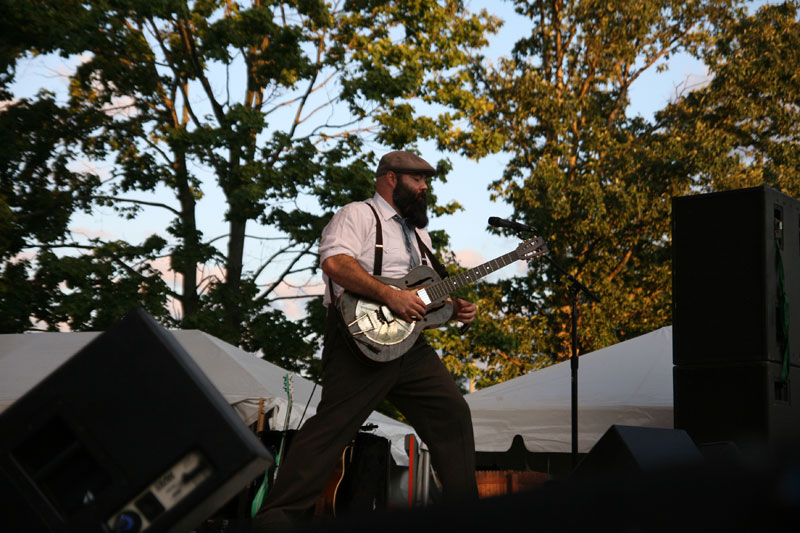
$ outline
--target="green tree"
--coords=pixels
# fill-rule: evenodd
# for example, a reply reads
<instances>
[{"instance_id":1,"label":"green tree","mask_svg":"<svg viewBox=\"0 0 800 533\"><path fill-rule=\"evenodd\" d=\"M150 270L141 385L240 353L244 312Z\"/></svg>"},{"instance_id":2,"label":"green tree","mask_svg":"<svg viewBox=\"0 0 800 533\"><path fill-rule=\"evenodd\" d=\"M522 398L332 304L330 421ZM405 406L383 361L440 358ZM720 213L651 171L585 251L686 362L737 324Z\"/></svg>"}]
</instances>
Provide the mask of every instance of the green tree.
<instances>
[{"instance_id":1,"label":"green tree","mask_svg":"<svg viewBox=\"0 0 800 533\"><path fill-rule=\"evenodd\" d=\"M318 268L315 245L322 228L337 206L372 194L375 146L412 148L418 140L440 136L448 121L434 106L463 108L463 95L451 90L480 58L475 54L499 23L485 13L471 15L458 0L403 2L368 0L340 2L254 0L250 3L218 0L95 0L64 2L5 2L0 77L6 98L18 64L32 54L56 53L79 61L65 102L48 93L7 103L0 113L0 130L7 142L0 157L0 213L3 271L0 300L11 305L16 297L8 287L23 282L32 295L23 309L0 310L5 331L30 329L29 316L53 330L63 323L74 329L102 329L133 304L143 305L169 325L201 329L250 350L260 349L288 368L307 369L316 348L313 336L320 321L319 301L312 301L307 322L290 322L273 308L280 299L308 295L287 295L278 288L305 283ZM142 218L159 209L170 214L171 222L140 243L95 238L81 240L69 231L72 214L112 207L121 217ZM227 210L214 215L228 226L223 236L207 235L199 206L207 195L222 195ZM155 266L164 257L180 286L170 287ZM263 256L254 266L246 261L248 246ZM110 172L97 172L84 163L108 164ZM217 266L219 274L203 276L202 269ZM257 223L265 230L260 236L247 231ZM438 164L444 176L449 168L445 159ZM437 206L440 215L457 206Z\"/></svg>"},{"instance_id":2,"label":"green tree","mask_svg":"<svg viewBox=\"0 0 800 533\"><path fill-rule=\"evenodd\" d=\"M453 136L441 139L442 144L476 159L501 150L511 155L502 177L490 185L493 198L506 200L513 208L513 218L535 227L550 249L550 257L602 298L600 304L583 297L579 300L579 354L603 347L671 323L671 282L669 230L671 197L687 191L693 181L667 157L675 155L654 142L656 126L641 116L628 116L631 86L648 70L660 68L675 53L686 52L699 56L711 46L715 36L741 15L740 2L729 0L694 2L647 0L640 2L579 0L515 1L516 11L531 20L531 33L518 40L511 56L484 71L474 70L470 92L481 96L469 102L465 113L452 115ZM547 260L532 261L527 275L498 283L491 300L499 301L490 333L478 325L469 335L495 339L499 347L508 339L517 338L516 349L487 349L471 369L490 368L502 379L571 355L571 299L565 278Z\"/></svg>"},{"instance_id":3,"label":"green tree","mask_svg":"<svg viewBox=\"0 0 800 533\"><path fill-rule=\"evenodd\" d=\"M654 135L683 167L682 171L691 177L696 190L708 191L768 185L800 199L800 73L796 67L800 62L800 21L797 1L789 1L778 5L765 5L751 16L745 17L720 36L716 44L705 56L710 80L706 85L689 92L657 115L659 130Z\"/></svg>"}]
</instances>

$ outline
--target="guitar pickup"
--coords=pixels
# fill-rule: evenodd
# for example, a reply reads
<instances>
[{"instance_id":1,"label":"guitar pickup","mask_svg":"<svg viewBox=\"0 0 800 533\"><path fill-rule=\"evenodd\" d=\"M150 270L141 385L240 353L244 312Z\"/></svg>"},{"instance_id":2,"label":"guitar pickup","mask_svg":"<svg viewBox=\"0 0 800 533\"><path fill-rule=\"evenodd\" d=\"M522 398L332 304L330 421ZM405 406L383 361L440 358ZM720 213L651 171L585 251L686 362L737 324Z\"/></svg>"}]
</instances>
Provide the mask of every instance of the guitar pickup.
<instances>
[{"instance_id":1,"label":"guitar pickup","mask_svg":"<svg viewBox=\"0 0 800 533\"><path fill-rule=\"evenodd\" d=\"M427 293L426 289L420 289L417 293L417 294L426 306L427 306L431 305L432 301L430 297Z\"/></svg>"}]
</instances>

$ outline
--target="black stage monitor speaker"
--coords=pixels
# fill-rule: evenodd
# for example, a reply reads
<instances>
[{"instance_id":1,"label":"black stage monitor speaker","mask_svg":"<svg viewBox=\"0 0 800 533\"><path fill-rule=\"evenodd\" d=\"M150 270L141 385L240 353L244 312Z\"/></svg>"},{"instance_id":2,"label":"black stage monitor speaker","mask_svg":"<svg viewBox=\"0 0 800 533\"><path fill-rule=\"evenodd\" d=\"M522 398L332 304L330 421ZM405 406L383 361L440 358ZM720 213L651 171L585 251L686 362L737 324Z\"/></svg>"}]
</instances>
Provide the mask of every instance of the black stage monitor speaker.
<instances>
[{"instance_id":1,"label":"black stage monitor speaker","mask_svg":"<svg viewBox=\"0 0 800 533\"><path fill-rule=\"evenodd\" d=\"M3 531L103 532L170 531L188 533L272 464L272 457L190 357L166 330L139 308L99 336L0 414L0 497L9 508L2 514Z\"/></svg>"},{"instance_id":2,"label":"black stage monitor speaker","mask_svg":"<svg viewBox=\"0 0 800 533\"><path fill-rule=\"evenodd\" d=\"M607 476L628 476L657 473L673 468L688 468L702 465L704 461L703 455L686 432L682 430L618 425L612 425L577 465L568 479L573 480L595 479Z\"/></svg>"},{"instance_id":3,"label":"black stage monitor speaker","mask_svg":"<svg viewBox=\"0 0 800 533\"><path fill-rule=\"evenodd\" d=\"M762 361L783 362L788 340L791 364L800 365L800 316L793 308L791 323L785 309L786 304L800 302L800 201L765 186L752 188L673 198L673 360L676 365ZM778 270L782 266L783 280Z\"/></svg>"}]
</instances>

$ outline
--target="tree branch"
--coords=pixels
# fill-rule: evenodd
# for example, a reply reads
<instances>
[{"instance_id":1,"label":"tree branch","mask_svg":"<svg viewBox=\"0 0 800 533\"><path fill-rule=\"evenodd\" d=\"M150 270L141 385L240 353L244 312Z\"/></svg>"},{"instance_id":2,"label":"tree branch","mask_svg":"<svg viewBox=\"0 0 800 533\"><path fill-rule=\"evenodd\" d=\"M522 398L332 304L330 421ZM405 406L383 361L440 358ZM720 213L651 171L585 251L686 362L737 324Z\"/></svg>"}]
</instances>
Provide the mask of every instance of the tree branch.
<instances>
[{"instance_id":1,"label":"tree branch","mask_svg":"<svg viewBox=\"0 0 800 533\"><path fill-rule=\"evenodd\" d=\"M289 238L288 236L280 237L265 237L250 235L245 234L245 238L256 240L267 241L285 240ZM229 237L230 233L225 233L227 234L220 235L209 240L203 243L207 245L224 238Z\"/></svg>"},{"instance_id":2,"label":"tree branch","mask_svg":"<svg viewBox=\"0 0 800 533\"><path fill-rule=\"evenodd\" d=\"M283 300L289 300L304 299L315 298L323 295L321 294L307 294L303 295L292 295L276 297L274 298L265 300L265 303L269 304L270 303Z\"/></svg>"},{"instance_id":3,"label":"tree branch","mask_svg":"<svg viewBox=\"0 0 800 533\"><path fill-rule=\"evenodd\" d=\"M644 72L648 69L660 59L670 52L674 50L676 44L686 36L694 26L690 26L683 32L676 36L670 41L669 45L664 47L661 51L656 54L645 64L639 69L634 72L624 80L620 79L620 90L615 107L609 115L607 122L608 126L613 122L622 110L622 104L624 97L632 83Z\"/></svg>"},{"instance_id":4,"label":"tree branch","mask_svg":"<svg viewBox=\"0 0 800 533\"><path fill-rule=\"evenodd\" d=\"M201 64L198 57L194 42L191 38L185 21L179 17L176 23L186 52L194 69L194 72L201 84L208 98L218 122L223 125L225 117L224 110L215 97L209 81Z\"/></svg>"},{"instance_id":5,"label":"tree branch","mask_svg":"<svg viewBox=\"0 0 800 533\"><path fill-rule=\"evenodd\" d=\"M99 246L85 245L74 243L62 243L58 244L44 244L23 246L23 249L28 248L41 248L45 249L62 248L71 248L91 250L97 250ZM129 265L116 256L110 255L109 259L133 276L143 280L147 280L149 278ZM181 301L182 295L168 288L166 290L169 295L178 300Z\"/></svg>"},{"instance_id":6,"label":"tree branch","mask_svg":"<svg viewBox=\"0 0 800 533\"><path fill-rule=\"evenodd\" d=\"M163 208L168 210L178 216L182 214L177 210L168 205L157 202L152 202L143 200L120 198L109 196L93 195L88 197L88 199L95 200L107 200L115 202L125 202Z\"/></svg>"},{"instance_id":7,"label":"tree branch","mask_svg":"<svg viewBox=\"0 0 800 533\"><path fill-rule=\"evenodd\" d=\"M191 106L185 80L184 80L175 64L170 51L165 44L163 35L152 20L149 20L151 26L151 30L159 45L176 82L177 88L180 88L184 101L184 107L191 117L196 126L200 127L201 123L195 114ZM173 112L174 117L177 126L177 115Z\"/></svg>"},{"instance_id":8,"label":"tree branch","mask_svg":"<svg viewBox=\"0 0 800 533\"><path fill-rule=\"evenodd\" d=\"M294 259L268 288L263 291L256 299L258 301L266 298L267 295L274 291L284 278L291 273L292 269L302 257L304 257L314 246L317 242L311 242L300 252L298 252ZM259 274L263 269L267 263L259 269Z\"/></svg>"},{"instance_id":9,"label":"tree branch","mask_svg":"<svg viewBox=\"0 0 800 533\"><path fill-rule=\"evenodd\" d=\"M627 251L622 259L619 263L614 269L607 277L607 281L611 281L620 273L631 258L633 253L633 249L631 246Z\"/></svg>"},{"instance_id":10,"label":"tree branch","mask_svg":"<svg viewBox=\"0 0 800 533\"><path fill-rule=\"evenodd\" d=\"M58 243L56 244L27 244L21 247L21 249L44 249L67 248L75 248L80 249L95 250L97 246L88 245L84 245L76 243Z\"/></svg>"},{"instance_id":11,"label":"tree branch","mask_svg":"<svg viewBox=\"0 0 800 533\"><path fill-rule=\"evenodd\" d=\"M277 251L264 262L256 271L253 276L254 281L263 271L266 267L272 263L272 261L282 254L288 252L292 248L293 244L290 244L285 247Z\"/></svg>"}]
</instances>

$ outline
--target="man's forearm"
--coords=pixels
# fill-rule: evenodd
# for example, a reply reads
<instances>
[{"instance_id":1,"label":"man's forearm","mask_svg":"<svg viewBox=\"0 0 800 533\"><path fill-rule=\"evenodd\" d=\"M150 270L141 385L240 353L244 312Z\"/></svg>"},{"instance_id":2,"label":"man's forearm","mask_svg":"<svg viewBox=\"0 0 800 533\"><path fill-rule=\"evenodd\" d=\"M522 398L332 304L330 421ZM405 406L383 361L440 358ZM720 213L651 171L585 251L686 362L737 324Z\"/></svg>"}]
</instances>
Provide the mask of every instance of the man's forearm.
<instances>
[{"instance_id":1,"label":"man's forearm","mask_svg":"<svg viewBox=\"0 0 800 533\"><path fill-rule=\"evenodd\" d=\"M329 278L346 290L385 304L404 320L409 321L420 319L426 312L426 306L414 290L398 290L394 287L383 283L367 273L355 259L347 255L337 255L325 259L322 265L322 269Z\"/></svg>"},{"instance_id":2,"label":"man's forearm","mask_svg":"<svg viewBox=\"0 0 800 533\"><path fill-rule=\"evenodd\" d=\"M383 303L387 303L387 291L395 290L376 279L365 271L355 259L348 255L341 254L327 258L322 264L322 269L331 280L346 290Z\"/></svg>"}]
</instances>

